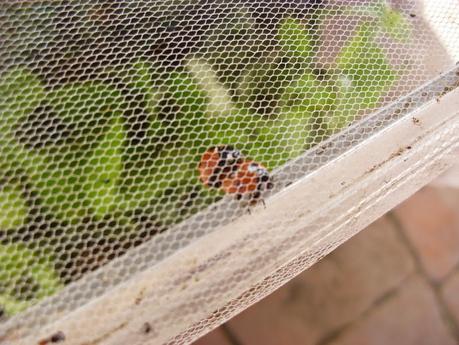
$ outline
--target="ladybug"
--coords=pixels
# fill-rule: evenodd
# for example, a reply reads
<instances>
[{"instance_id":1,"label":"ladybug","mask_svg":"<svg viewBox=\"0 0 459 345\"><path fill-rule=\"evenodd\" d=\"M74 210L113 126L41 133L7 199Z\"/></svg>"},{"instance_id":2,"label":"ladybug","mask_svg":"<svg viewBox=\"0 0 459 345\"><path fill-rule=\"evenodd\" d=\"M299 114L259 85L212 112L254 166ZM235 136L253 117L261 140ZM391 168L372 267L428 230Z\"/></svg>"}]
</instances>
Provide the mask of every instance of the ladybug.
<instances>
[{"instance_id":1,"label":"ladybug","mask_svg":"<svg viewBox=\"0 0 459 345\"><path fill-rule=\"evenodd\" d=\"M244 197L248 199L250 205L256 204L260 199L264 205L264 201L261 197L263 192L272 189L274 186L273 182L268 170L261 164L251 160L246 159L239 165L237 170L224 179L222 185L222 190L228 194L234 194L237 200L240 200Z\"/></svg>"},{"instance_id":2,"label":"ladybug","mask_svg":"<svg viewBox=\"0 0 459 345\"><path fill-rule=\"evenodd\" d=\"M209 187L217 188L221 188L223 181L231 174L238 170L238 166L242 163L244 159L241 153L233 147L229 145L219 145L208 149L202 156L198 167L200 175L200 179L203 184Z\"/></svg>"},{"instance_id":3,"label":"ladybug","mask_svg":"<svg viewBox=\"0 0 459 345\"><path fill-rule=\"evenodd\" d=\"M272 189L274 185L268 170L263 165L243 156L240 151L229 145L222 145L209 148L202 156L199 165L200 178L201 182L207 186L220 189L227 194L235 195L237 200L244 198L248 200L249 205L253 205L260 201L265 202L261 197L263 192Z\"/></svg>"}]
</instances>

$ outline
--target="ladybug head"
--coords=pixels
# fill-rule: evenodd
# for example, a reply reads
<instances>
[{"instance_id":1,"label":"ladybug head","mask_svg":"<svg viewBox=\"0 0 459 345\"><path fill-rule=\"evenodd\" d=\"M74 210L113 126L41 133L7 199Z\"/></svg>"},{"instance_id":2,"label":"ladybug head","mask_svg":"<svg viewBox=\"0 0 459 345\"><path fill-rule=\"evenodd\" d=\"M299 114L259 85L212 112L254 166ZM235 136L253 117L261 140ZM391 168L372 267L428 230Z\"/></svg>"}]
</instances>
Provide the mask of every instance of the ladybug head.
<instances>
[{"instance_id":1,"label":"ladybug head","mask_svg":"<svg viewBox=\"0 0 459 345\"><path fill-rule=\"evenodd\" d=\"M228 145L222 145L217 147L220 157L219 166L229 166L234 164L238 162L243 159L243 157L240 151L233 148L235 147Z\"/></svg>"}]
</instances>

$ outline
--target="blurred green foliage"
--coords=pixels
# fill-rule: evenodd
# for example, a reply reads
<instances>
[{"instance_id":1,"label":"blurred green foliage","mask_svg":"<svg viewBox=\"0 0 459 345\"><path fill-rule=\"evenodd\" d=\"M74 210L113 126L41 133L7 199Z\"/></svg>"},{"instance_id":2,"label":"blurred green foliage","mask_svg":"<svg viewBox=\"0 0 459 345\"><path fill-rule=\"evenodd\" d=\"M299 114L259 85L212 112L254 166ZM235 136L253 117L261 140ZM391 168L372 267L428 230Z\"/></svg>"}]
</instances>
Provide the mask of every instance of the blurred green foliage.
<instances>
[{"instance_id":1,"label":"blurred green foliage","mask_svg":"<svg viewBox=\"0 0 459 345\"><path fill-rule=\"evenodd\" d=\"M387 6L381 5L378 9L378 15L380 19L380 24L383 30L389 34L389 36L398 41L405 43L410 39L412 30L411 26L405 17L398 11L391 8Z\"/></svg>"},{"instance_id":2,"label":"blurred green foliage","mask_svg":"<svg viewBox=\"0 0 459 345\"><path fill-rule=\"evenodd\" d=\"M315 56L315 47L317 38L313 36L317 36L311 28L304 24L302 21L291 18L287 18L282 23L279 29L278 36L279 45L281 46L282 55L302 64L310 64Z\"/></svg>"},{"instance_id":3,"label":"blurred green foliage","mask_svg":"<svg viewBox=\"0 0 459 345\"><path fill-rule=\"evenodd\" d=\"M11 171L18 170L22 170L27 165L32 164L34 153L28 151L21 145L16 137L15 132L22 122L25 121L46 98L45 90L37 76L22 68L16 68L7 72L0 81L0 130L1 128L0 143L1 152L0 159L0 176L4 179Z\"/></svg>"},{"instance_id":4,"label":"blurred green foliage","mask_svg":"<svg viewBox=\"0 0 459 345\"><path fill-rule=\"evenodd\" d=\"M16 229L22 226L26 223L26 219L28 214L28 210L27 206L26 201L23 196L22 190L20 185L4 184L6 185L0 186L0 231L11 229Z\"/></svg>"},{"instance_id":5,"label":"blurred green foliage","mask_svg":"<svg viewBox=\"0 0 459 345\"><path fill-rule=\"evenodd\" d=\"M59 278L53 267L51 257L47 256L40 252L36 253L28 249L23 244L12 244L10 245L0 245L0 305L7 315L13 315L29 307L32 303L51 295L62 288Z\"/></svg>"},{"instance_id":6,"label":"blurred green foliage","mask_svg":"<svg viewBox=\"0 0 459 345\"><path fill-rule=\"evenodd\" d=\"M375 29L371 24L365 23L357 28L355 34L342 49L337 58L336 63L336 67L340 73L337 85L337 94L335 107L335 111L329 123L331 130L338 130L351 121L356 114L360 111L376 107L381 98L389 89L393 84L397 77L395 73L388 62L384 52L375 41Z\"/></svg>"},{"instance_id":7,"label":"blurred green foliage","mask_svg":"<svg viewBox=\"0 0 459 345\"><path fill-rule=\"evenodd\" d=\"M379 26L367 20L360 23L337 55L334 65L319 71L314 66L321 32L301 19L287 18L280 22L274 44L269 52L260 50L260 42L249 35L255 24L244 15L230 26L227 33L237 43L226 42L227 48L223 52L215 41L221 40L226 31L215 32L209 38L209 57L201 52L189 56L182 65L166 69L141 59L109 72L111 82L75 82L47 88L42 80L25 68L18 67L5 73L0 80L0 179L0 212L0 231L13 231L27 226L29 219L28 195L34 195L34 200L46 214L68 225L71 233L88 221L119 220L126 232L137 230L133 214L148 215L161 229L177 223L222 197L219 191L206 188L199 182L197 165L202 154L210 145L233 144L250 157L273 169L300 155L312 146L348 125L361 113L375 108L398 77L376 39L381 29L394 38L400 38L398 27L406 34L408 27L399 13L385 7L371 13L377 13ZM19 245L0 246L0 303L12 314L28 306L30 302L22 300L12 289L22 277L34 280L34 299L49 295L59 287L59 281L48 261ZM142 136L135 137L138 126L142 126Z\"/></svg>"},{"instance_id":8,"label":"blurred green foliage","mask_svg":"<svg viewBox=\"0 0 459 345\"><path fill-rule=\"evenodd\" d=\"M35 157L34 162L28 168L32 188L37 194L41 203L60 219L72 221L93 214L97 217L102 217L112 211L114 193L118 179L121 173L124 131L122 120L122 110L126 105L119 91L109 85L92 82L72 84L47 93L46 98L47 107L39 114L42 118L36 122L49 123L53 119L58 125L42 129L53 131L65 130L66 135L59 142L33 146L29 149Z\"/></svg>"}]
</instances>

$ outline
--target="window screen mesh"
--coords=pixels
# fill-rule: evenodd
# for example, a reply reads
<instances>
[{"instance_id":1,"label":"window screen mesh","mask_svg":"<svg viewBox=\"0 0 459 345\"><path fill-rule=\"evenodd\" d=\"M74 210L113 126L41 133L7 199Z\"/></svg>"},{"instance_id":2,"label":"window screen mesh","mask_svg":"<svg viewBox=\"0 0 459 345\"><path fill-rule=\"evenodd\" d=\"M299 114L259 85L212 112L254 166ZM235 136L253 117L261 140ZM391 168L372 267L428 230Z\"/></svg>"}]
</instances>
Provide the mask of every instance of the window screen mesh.
<instances>
[{"instance_id":1,"label":"window screen mesh","mask_svg":"<svg viewBox=\"0 0 459 345\"><path fill-rule=\"evenodd\" d=\"M453 22L458 16L459 6L453 2L430 1L258 0L119 1L109 0L25 1L5 0L0 5L0 313L3 324L21 323L28 326L30 333L66 312L76 309L168 257L220 226L265 207L269 218L269 197L383 128L395 117L368 120L375 112L388 107L438 75L455 67L450 51L459 45L459 25L452 25L446 40L441 41L428 23ZM231 304L176 338L175 342L184 342L231 311ZM293 274L294 270L258 284L253 297L248 291L245 305L258 298ZM243 266L239 276L228 277L228 284L207 291L206 299L219 299L234 282L244 281ZM216 153L220 166L204 173L197 168L206 152ZM200 309L200 302L189 301L176 316L160 322L171 323ZM415 107L436 94L430 87L415 104L408 103L404 108ZM365 121L367 125L344 137L339 134ZM307 265L311 258L296 258L298 269ZM236 151L240 157L233 162L221 158ZM265 174L274 188L261 182ZM289 245L280 242L279 251ZM457 81L448 79L452 89ZM253 237L254 249L260 240Z\"/></svg>"}]
</instances>

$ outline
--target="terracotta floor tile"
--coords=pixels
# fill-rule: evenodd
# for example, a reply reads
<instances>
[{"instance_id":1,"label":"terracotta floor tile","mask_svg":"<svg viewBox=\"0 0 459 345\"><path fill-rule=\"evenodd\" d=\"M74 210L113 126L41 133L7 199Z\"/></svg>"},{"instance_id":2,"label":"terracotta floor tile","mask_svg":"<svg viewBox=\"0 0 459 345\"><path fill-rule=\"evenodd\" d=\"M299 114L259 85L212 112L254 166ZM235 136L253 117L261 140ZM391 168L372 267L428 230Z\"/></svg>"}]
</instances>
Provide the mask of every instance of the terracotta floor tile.
<instances>
[{"instance_id":1,"label":"terracotta floor tile","mask_svg":"<svg viewBox=\"0 0 459 345\"><path fill-rule=\"evenodd\" d=\"M445 277L459 262L459 198L456 199L455 192L459 197L459 190L453 191L444 191L430 187L426 187L399 206L394 211L402 226L405 233L419 257L421 263L429 277L435 281L439 281Z\"/></svg>"},{"instance_id":2,"label":"terracotta floor tile","mask_svg":"<svg viewBox=\"0 0 459 345\"><path fill-rule=\"evenodd\" d=\"M388 220L383 218L349 241L280 290L228 322L229 328L243 344L251 345L260 344L266 345L313 344L331 331L355 319L378 298L395 287L414 270L414 264L408 252L401 242L399 235Z\"/></svg>"},{"instance_id":3,"label":"terracotta floor tile","mask_svg":"<svg viewBox=\"0 0 459 345\"><path fill-rule=\"evenodd\" d=\"M390 344L403 345L453 345L457 344L452 337L441 318L436 299L429 285L419 277L415 277L405 284L396 294L377 306L364 318L341 334L332 342L326 345L386 345Z\"/></svg>"}]
</instances>

